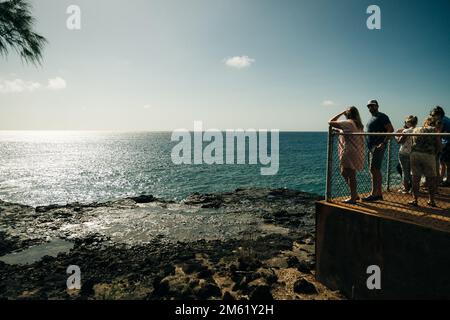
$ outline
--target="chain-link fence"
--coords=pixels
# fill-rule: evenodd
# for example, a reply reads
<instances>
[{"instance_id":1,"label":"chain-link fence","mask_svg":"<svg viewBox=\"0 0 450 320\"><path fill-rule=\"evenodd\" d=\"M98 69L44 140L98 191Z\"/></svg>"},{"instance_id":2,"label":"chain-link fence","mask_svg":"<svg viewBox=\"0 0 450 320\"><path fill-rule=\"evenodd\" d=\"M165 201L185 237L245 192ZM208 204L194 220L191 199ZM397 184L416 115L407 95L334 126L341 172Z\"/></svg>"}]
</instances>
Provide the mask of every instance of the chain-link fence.
<instances>
[{"instance_id":1,"label":"chain-link fence","mask_svg":"<svg viewBox=\"0 0 450 320\"><path fill-rule=\"evenodd\" d=\"M395 206L395 204L407 204L412 198L411 194L412 190L411 182L405 189L403 178L405 175L410 176L410 170L407 166L405 171L400 164L399 155L400 144L397 142L396 137L404 137L410 139L414 136L450 136L450 134L424 133L344 133L330 128L328 139L328 152L326 198L327 202L343 202L351 196L349 187L345 179L342 174L342 168L347 167L350 160L350 166L355 166L362 170L356 170L357 194L362 199L370 195L372 190L372 180L370 168L370 153L368 147L368 140L371 136L383 141L389 137L389 141L385 145L380 168L382 179L383 202ZM420 189L421 195L427 196L429 187L422 178L420 185ZM439 168L438 159L436 155L436 160L437 168ZM437 193L443 190L436 189ZM406 181L412 181L408 177Z\"/></svg>"}]
</instances>

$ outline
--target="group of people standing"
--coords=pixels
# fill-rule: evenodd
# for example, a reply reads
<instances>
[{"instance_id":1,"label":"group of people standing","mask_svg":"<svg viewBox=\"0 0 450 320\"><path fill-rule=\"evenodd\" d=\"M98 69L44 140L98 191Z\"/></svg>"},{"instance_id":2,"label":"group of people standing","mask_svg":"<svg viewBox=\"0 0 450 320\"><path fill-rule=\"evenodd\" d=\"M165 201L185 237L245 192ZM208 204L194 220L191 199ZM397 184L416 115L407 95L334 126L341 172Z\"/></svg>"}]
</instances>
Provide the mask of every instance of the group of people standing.
<instances>
[{"instance_id":1,"label":"group of people standing","mask_svg":"<svg viewBox=\"0 0 450 320\"><path fill-rule=\"evenodd\" d=\"M418 206L418 199L421 177L425 175L429 192L428 206L436 207L435 196L439 185L450 187L450 137L436 135L436 133L450 133L450 120L440 106L433 108L421 127L417 127L418 118L412 115L405 118L404 127L395 132L403 134L394 137L400 146L398 155L402 173L403 187L399 192L406 193L412 192L412 200L408 203L413 206ZM339 135L339 156L341 173L349 187L351 197L343 202L354 205L360 199L357 192L356 172L363 170L365 157L364 134L355 135L351 133L363 133L364 129L358 109L355 107L351 107L331 118L329 122L330 126L345 134ZM361 201L372 201L383 200L382 185L382 174L381 170L386 148L393 135L383 135L383 133L393 133L394 129L389 117L385 114L379 111L379 105L377 100L369 100L367 107L372 116L366 126L368 134L367 145L369 152L369 164L371 176L372 189L370 194ZM345 116L346 120L340 120L341 116Z\"/></svg>"}]
</instances>

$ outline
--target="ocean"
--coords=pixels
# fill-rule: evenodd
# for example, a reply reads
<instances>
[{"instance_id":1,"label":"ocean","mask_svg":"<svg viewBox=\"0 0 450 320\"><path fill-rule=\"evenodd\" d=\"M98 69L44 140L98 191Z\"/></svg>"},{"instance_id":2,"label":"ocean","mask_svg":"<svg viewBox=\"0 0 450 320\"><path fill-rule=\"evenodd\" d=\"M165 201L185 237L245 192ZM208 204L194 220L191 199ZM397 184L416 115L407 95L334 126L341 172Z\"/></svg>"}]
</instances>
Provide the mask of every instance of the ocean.
<instances>
[{"instance_id":1,"label":"ocean","mask_svg":"<svg viewBox=\"0 0 450 320\"><path fill-rule=\"evenodd\" d=\"M195 192L202 193L232 191L240 187L256 187L287 188L324 195L325 187L327 132L281 132L279 138L279 169L277 175L267 176L261 175L260 169L263 165L239 164L211 165L206 164L192 165L174 165L171 159L171 152L176 142L171 142L171 132L107 132L19 131L0 131L0 200L36 206L54 204L101 202L135 195L148 194L170 200L180 200Z\"/></svg>"}]
</instances>

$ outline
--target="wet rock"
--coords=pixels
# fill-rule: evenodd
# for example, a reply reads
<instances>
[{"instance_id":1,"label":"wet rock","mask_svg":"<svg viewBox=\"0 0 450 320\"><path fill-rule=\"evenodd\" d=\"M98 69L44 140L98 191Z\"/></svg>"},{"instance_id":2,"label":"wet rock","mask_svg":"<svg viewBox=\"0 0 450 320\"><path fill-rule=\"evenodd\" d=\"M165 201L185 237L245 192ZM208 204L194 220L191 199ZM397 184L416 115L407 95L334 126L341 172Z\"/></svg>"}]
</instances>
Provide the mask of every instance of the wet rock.
<instances>
[{"instance_id":1,"label":"wet rock","mask_svg":"<svg viewBox=\"0 0 450 320\"><path fill-rule=\"evenodd\" d=\"M74 237L70 228L64 230L64 237L76 244L71 251L29 266L13 266L0 263L0 298L16 298L35 299L41 297L56 299L86 299L97 298L95 288L99 284L111 285L118 282L123 297L136 297L148 299L208 299L212 298L243 299L247 296L258 300L271 298L270 286L280 281L269 263L278 264L277 270L289 266L305 271L313 266L314 220L314 197L300 192L282 189L272 191L262 188L255 189L243 188L233 192L190 196L183 203L198 207L219 208L224 212L253 214L271 220L275 226L288 228L289 234L268 233L263 235L256 229L244 234L243 238L226 237L227 230L222 230L226 240L210 240L198 239L188 242L170 242L164 235L156 236L147 242L122 244L113 242L104 235L81 234ZM0 233L0 253L14 251L47 241L47 237L52 237L65 224L88 223L106 211L120 209L133 210L137 203L156 201L167 205L149 195L102 203L43 206L36 208L0 202L0 227L13 228L20 238ZM82 294L68 296L65 290L66 268L72 264L79 265L83 273L82 282ZM283 251L293 251L293 242L309 238L306 252L300 248L295 248L296 255L306 258L304 262L288 258ZM219 273L223 289L233 287L232 292L221 293L221 289L214 280ZM197 260L199 253L208 260L208 266ZM139 293L133 292L143 286L154 290ZM180 266L185 273L178 273L174 266ZM298 229L291 226L302 225ZM59 278L51 274L61 274ZM31 233L37 237L31 238Z\"/></svg>"},{"instance_id":2,"label":"wet rock","mask_svg":"<svg viewBox=\"0 0 450 320\"><path fill-rule=\"evenodd\" d=\"M141 195L136 197L132 197L128 198L138 203L149 203L154 201L157 199L154 196L150 195Z\"/></svg>"},{"instance_id":3,"label":"wet rock","mask_svg":"<svg viewBox=\"0 0 450 320\"><path fill-rule=\"evenodd\" d=\"M307 294L309 295L318 293L316 287L310 282L303 278L301 278L294 283L294 285L293 289L295 293L303 294Z\"/></svg>"}]
</instances>

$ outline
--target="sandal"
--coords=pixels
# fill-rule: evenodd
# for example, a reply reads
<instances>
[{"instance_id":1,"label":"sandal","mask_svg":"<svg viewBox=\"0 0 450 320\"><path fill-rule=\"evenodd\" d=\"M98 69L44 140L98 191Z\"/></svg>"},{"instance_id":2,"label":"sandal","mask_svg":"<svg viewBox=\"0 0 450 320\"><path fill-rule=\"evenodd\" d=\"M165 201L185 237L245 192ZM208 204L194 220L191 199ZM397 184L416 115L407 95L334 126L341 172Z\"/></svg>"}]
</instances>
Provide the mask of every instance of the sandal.
<instances>
[{"instance_id":1,"label":"sandal","mask_svg":"<svg viewBox=\"0 0 450 320\"><path fill-rule=\"evenodd\" d=\"M369 196L362 199L362 201L370 202L374 201L383 200L383 196L379 196L369 195Z\"/></svg>"},{"instance_id":2,"label":"sandal","mask_svg":"<svg viewBox=\"0 0 450 320\"><path fill-rule=\"evenodd\" d=\"M408 204L415 207L418 207L418 201L416 200L411 200L413 201L409 201Z\"/></svg>"}]
</instances>

